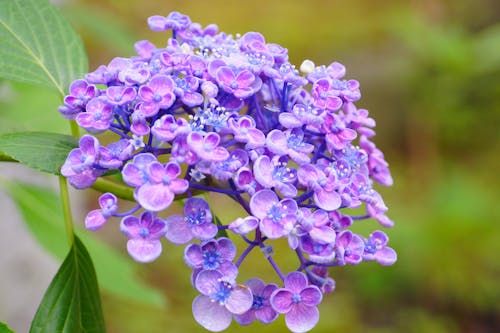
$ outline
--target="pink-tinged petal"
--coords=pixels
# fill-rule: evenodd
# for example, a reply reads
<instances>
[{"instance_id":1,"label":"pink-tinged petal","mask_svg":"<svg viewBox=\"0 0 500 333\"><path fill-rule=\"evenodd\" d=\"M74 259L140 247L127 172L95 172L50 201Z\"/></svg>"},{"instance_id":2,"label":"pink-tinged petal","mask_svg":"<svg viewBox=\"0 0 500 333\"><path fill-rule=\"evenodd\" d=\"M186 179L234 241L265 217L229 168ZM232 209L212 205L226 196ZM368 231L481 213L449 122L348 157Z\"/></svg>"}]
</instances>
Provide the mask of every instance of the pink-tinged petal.
<instances>
[{"instance_id":1,"label":"pink-tinged petal","mask_svg":"<svg viewBox=\"0 0 500 333\"><path fill-rule=\"evenodd\" d=\"M332 211L339 208L341 205L341 199L340 195L336 192L334 191L328 192L324 190L320 189L320 190L314 192L314 200L318 207L327 211Z\"/></svg>"},{"instance_id":2,"label":"pink-tinged petal","mask_svg":"<svg viewBox=\"0 0 500 333\"><path fill-rule=\"evenodd\" d=\"M217 133L211 132L207 134L204 139L204 145L208 148L213 148L217 147L220 141L220 137Z\"/></svg>"},{"instance_id":3,"label":"pink-tinged petal","mask_svg":"<svg viewBox=\"0 0 500 333\"><path fill-rule=\"evenodd\" d=\"M266 140L266 145L269 150L274 153L279 155L283 155L287 154L288 150L286 137L284 133L282 131L278 130L275 129L268 133Z\"/></svg>"},{"instance_id":4,"label":"pink-tinged petal","mask_svg":"<svg viewBox=\"0 0 500 333\"><path fill-rule=\"evenodd\" d=\"M183 179L176 179L178 178L171 180L168 186L171 191L176 194L181 194L185 192L189 187L189 183L187 180Z\"/></svg>"},{"instance_id":5,"label":"pink-tinged petal","mask_svg":"<svg viewBox=\"0 0 500 333\"><path fill-rule=\"evenodd\" d=\"M175 244L184 244L190 241L193 237L191 230L188 224L181 215L173 215L168 217L166 221L168 227L166 237L169 241Z\"/></svg>"},{"instance_id":6,"label":"pink-tinged petal","mask_svg":"<svg viewBox=\"0 0 500 333\"><path fill-rule=\"evenodd\" d=\"M221 162L226 160L230 157L230 153L228 152L226 148L222 147L216 147L211 151L207 157L209 157L207 160L214 162Z\"/></svg>"},{"instance_id":7,"label":"pink-tinged petal","mask_svg":"<svg viewBox=\"0 0 500 333\"><path fill-rule=\"evenodd\" d=\"M280 201L280 202L282 209L283 212L287 214L291 214L295 215L297 213L298 207L297 202L293 199L284 199Z\"/></svg>"},{"instance_id":8,"label":"pink-tinged petal","mask_svg":"<svg viewBox=\"0 0 500 333\"><path fill-rule=\"evenodd\" d=\"M167 230L167 226L165 221L159 218L155 218L149 225L148 227L149 231L149 238L152 239L159 239L166 235Z\"/></svg>"},{"instance_id":9,"label":"pink-tinged petal","mask_svg":"<svg viewBox=\"0 0 500 333\"><path fill-rule=\"evenodd\" d=\"M139 98L146 102L152 102L154 99L154 94L155 94L151 87L147 86L141 86L138 91Z\"/></svg>"},{"instance_id":10,"label":"pink-tinged petal","mask_svg":"<svg viewBox=\"0 0 500 333\"><path fill-rule=\"evenodd\" d=\"M148 85L153 91L162 96L172 92L173 90L174 85L174 81L169 76L163 75L155 75L151 80Z\"/></svg>"},{"instance_id":11,"label":"pink-tinged petal","mask_svg":"<svg viewBox=\"0 0 500 333\"><path fill-rule=\"evenodd\" d=\"M146 183L139 187L134 191L134 197L139 204L145 209L150 211L157 212L167 208L173 201L174 195L170 189L162 184L154 184Z\"/></svg>"},{"instance_id":12,"label":"pink-tinged petal","mask_svg":"<svg viewBox=\"0 0 500 333\"><path fill-rule=\"evenodd\" d=\"M145 101L146 102L141 103L139 107L139 109L144 117L151 117L157 114L160 108L160 107L157 103Z\"/></svg>"},{"instance_id":13,"label":"pink-tinged petal","mask_svg":"<svg viewBox=\"0 0 500 333\"><path fill-rule=\"evenodd\" d=\"M297 294L299 294L308 284L307 277L303 273L295 271L294 271L290 273L285 277L285 288L289 289L292 293Z\"/></svg>"},{"instance_id":14,"label":"pink-tinged petal","mask_svg":"<svg viewBox=\"0 0 500 333\"><path fill-rule=\"evenodd\" d=\"M264 189L264 190L259 191L251 197L250 204L250 208L253 215L258 218L262 219L267 216L267 212L272 206L278 202L278 198L275 192L271 190Z\"/></svg>"},{"instance_id":15,"label":"pink-tinged petal","mask_svg":"<svg viewBox=\"0 0 500 333\"><path fill-rule=\"evenodd\" d=\"M296 196L298 192L297 188L293 185L285 183L278 183L275 187L284 197L289 198Z\"/></svg>"},{"instance_id":16,"label":"pink-tinged petal","mask_svg":"<svg viewBox=\"0 0 500 333\"><path fill-rule=\"evenodd\" d=\"M227 299L225 304L227 309L234 314L242 314L249 310L252 306L253 302L253 296L251 291L247 286L238 285L233 288L231 293Z\"/></svg>"},{"instance_id":17,"label":"pink-tinged petal","mask_svg":"<svg viewBox=\"0 0 500 333\"><path fill-rule=\"evenodd\" d=\"M304 304L300 303L294 306L293 306L291 310L287 313L285 318L285 322L287 326L291 331L295 333L299 333L306 332L312 329L318 323L319 319L319 310L315 307L310 307Z\"/></svg>"},{"instance_id":18,"label":"pink-tinged petal","mask_svg":"<svg viewBox=\"0 0 500 333\"><path fill-rule=\"evenodd\" d=\"M195 92L193 93L187 92L182 96L182 100L187 106L192 107L202 104L204 100L203 96L200 94Z\"/></svg>"},{"instance_id":19,"label":"pink-tinged petal","mask_svg":"<svg viewBox=\"0 0 500 333\"><path fill-rule=\"evenodd\" d=\"M246 326L251 324L256 318L255 314L255 310L251 309L246 312L240 315L236 314L234 316L235 321L239 324L243 326Z\"/></svg>"},{"instance_id":20,"label":"pink-tinged petal","mask_svg":"<svg viewBox=\"0 0 500 333\"><path fill-rule=\"evenodd\" d=\"M272 167L270 158L266 155L258 157L254 164L254 176L257 182L258 182L264 187L271 188L274 184L272 176L272 171L273 167Z\"/></svg>"},{"instance_id":21,"label":"pink-tinged petal","mask_svg":"<svg viewBox=\"0 0 500 333\"><path fill-rule=\"evenodd\" d=\"M219 280L223 277L222 273L216 270L205 270L200 272L197 276L195 280L195 288L201 293L205 295L210 295L217 292L220 284Z\"/></svg>"},{"instance_id":22,"label":"pink-tinged petal","mask_svg":"<svg viewBox=\"0 0 500 333\"><path fill-rule=\"evenodd\" d=\"M146 263L151 262L158 258L162 251L162 246L160 240L148 240L140 238L136 238L134 239L130 239L127 243L127 248L128 252L133 259L139 262Z\"/></svg>"},{"instance_id":23,"label":"pink-tinged petal","mask_svg":"<svg viewBox=\"0 0 500 333\"><path fill-rule=\"evenodd\" d=\"M265 135L259 130L255 128L249 128L248 131L247 138L248 136L248 141L246 147L252 149L264 146L265 142Z\"/></svg>"},{"instance_id":24,"label":"pink-tinged petal","mask_svg":"<svg viewBox=\"0 0 500 333\"><path fill-rule=\"evenodd\" d=\"M322 299L322 294L320 290L317 286L313 285L309 285L300 292L301 300L305 305L310 306L315 306L319 305Z\"/></svg>"},{"instance_id":25,"label":"pink-tinged petal","mask_svg":"<svg viewBox=\"0 0 500 333\"><path fill-rule=\"evenodd\" d=\"M336 96L329 96L326 101L326 108L330 110L335 111L340 109L343 103L342 99Z\"/></svg>"},{"instance_id":26,"label":"pink-tinged petal","mask_svg":"<svg viewBox=\"0 0 500 333\"><path fill-rule=\"evenodd\" d=\"M275 284L271 283L271 284L266 285L262 291L261 296L267 299L269 299L274 291L278 289L278 286Z\"/></svg>"},{"instance_id":27,"label":"pink-tinged petal","mask_svg":"<svg viewBox=\"0 0 500 333\"><path fill-rule=\"evenodd\" d=\"M345 76L346 72L346 70L345 66L337 62L334 62L330 64L327 69L329 76L334 79L339 79Z\"/></svg>"},{"instance_id":28,"label":"pink-tinged petal","mask_svg":"<svg viewBox=\"0 0 500 333\"><path fill-rule=\"evenodd\" d=\"M194 318L198 323L206 329L213 332L217 332L222 331L226 329L230 326L232 318L232 314L227 310L225 306L221 305L217 302L212 302L208 296L200 295L194 299L192 306L192 310Z\"/></svg>"},{"instance_id":29,"label":"pink-tinged petal","mask_svg":"<svg viewBox=\"0 0 500 333\"><path fill-rule=\"evenodd\" d=\"M394 264L397 260L397 254L392 248L388 247L384 247L384 248L376 252L374 256L375 256L375 260L380 264L385 266Z\"/></svg>"},{"instance_id":30,"label":"pink-tinged petal","mask_svg":"<svg viewBox=\"0 0 500 333\"><path fill-rule=\"evenodd\" d=\"M357 136L357 132L354 130L350 128L344 128L339 134L343 141L350 141L354 140Z\"/></svg>"},{"instance_id":31,"label":"pink-tinged petal","mask_svg":"<svg viewBox=\"0 0 500 333\"><path fill-rule=\"evenodd\" d=\"M122 171L122 175L123 179L126 184L131 186L136 187L140 186L145 183L145 175L142 170L141 170L135 165L130 163L126 165L125 166Z\"/></svg>"},{"instance_id":32,"label":"pink-tinged petal","mask_svg":"<svg viewBox=\"0 0 500 333\"><path fill-rule=\"evenodd\" d=\"M256 79L255 75L251 72L247 70L243 70L235 78L239 85L239 86L243 87L247 87L251 85L255 80Z\"/></svg>"},{"instance_id":33,"label":"pink-tinged petal","mask_svg":"<svg viewBox=\"0 0 500 333\"><path fill-rule=\"evenodd\" d=\"M90 230L95 231L99 229L106 223L106 219L103 215L100 209L98 210L94 210L88 213L88 214L85 219L85 224L86 228Z\"/></svg>"},{"instance_id":34,"label":"pink-tinged petal","mask_svg":"<svg viewBox=\"0 0 500 333\"><path fill-rule=\"evenodd\" d=\"M224 276L226 278L229 280L235 280L238 275L238 269L232 262L228 261L221 263L219 269L218 269Z\"/></svg>"},{"instance_id":35,"label":"pink-tinged petal","mask_svg":"<svg viewBox=\"0 0 500 333\"><path fill-rule=\"evenodd\" d=\"M235 77L233 72L229 67L225 66L220 66L216 71L216 79L221 83L222 83L224 88L230 88L231 93L233 89L231 88L230 87L233 82L235 82Z\"/></svg>"},{"instance_id":36,"label":"pink-tinged petal","mask_svg":"<svg viewBox=\"0 0 500 333\"><path fill-rule=\"evenodd\" d=\"M203 253L199 244L191 244L190 245L186 247L184 253L184 257L186 264L192 268L199 266L203 263L204 259L203 258Z\"/></svg>"},{"instance_id":37,"label":"pink-tinged petal","mask_svg":"<svg viewBox=\"0 0 500 333\"><path fill-rule=\"evenodd\" d=\"M276 289L271 295L270 299L270 303L272 307L276 312L281 313L286 313L290 311L294 303L292 299L293 295L291 291L287 289Z\"/></svg>"},{"instance_id":38,"label":"pink-tinged petal","mask_svg":"<svg viewBox=\"0 0 500 333\"><path fill-rule=\"evenodd\" d=\"M274 311L272 307L268 306L264 306L262 309L258 310L255 311L255 318L262 323L267 324L268 324L276 320L278 316L278 312Z\"/></svg>"}]
</instances>

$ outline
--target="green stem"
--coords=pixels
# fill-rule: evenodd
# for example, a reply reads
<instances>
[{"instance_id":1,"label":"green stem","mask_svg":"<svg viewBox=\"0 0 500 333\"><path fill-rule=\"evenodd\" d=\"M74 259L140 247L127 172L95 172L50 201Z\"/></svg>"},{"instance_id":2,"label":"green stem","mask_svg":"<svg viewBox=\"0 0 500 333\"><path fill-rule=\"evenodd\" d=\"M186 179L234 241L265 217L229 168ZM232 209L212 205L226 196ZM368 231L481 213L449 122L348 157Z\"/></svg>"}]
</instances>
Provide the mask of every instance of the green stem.
<instances>
[{"instance_id":1,"label":"green stem","mask_svg":"<svg viewBox=\"0 0 500 333\"><path fill-rule=\"evenodd\" d=\"M72 216L70 204L69 194L65 176L59 176L59 183L61 198L63 213L64 220L66 232L70 248L74 243L74 239L75 235L74 234Z\"/></svg>"},{"instance_id":2,"label":"green stem","mask_svg":"<svg viewBox=\"0 0 500 333\"><path fill-rule=\"evenodd\" d=\"M135 201L133 194L133 189L129 187L119 184L103 178L98 178L92 186L92 188L102 193L107 192L111 192L119 198L131 201Z\"/></svg>"},{"instance_id":3,"label":"green stem","mask_svg":"<svg viewBox=\"0 0 500 333\"><path fill-rule=\"evenodd\" d=\"M76 138L79 138L79 128L77 123L75 122L77 121L70 121L69 124L70 122L71 135Z\"/></svg>"}]
</instances>

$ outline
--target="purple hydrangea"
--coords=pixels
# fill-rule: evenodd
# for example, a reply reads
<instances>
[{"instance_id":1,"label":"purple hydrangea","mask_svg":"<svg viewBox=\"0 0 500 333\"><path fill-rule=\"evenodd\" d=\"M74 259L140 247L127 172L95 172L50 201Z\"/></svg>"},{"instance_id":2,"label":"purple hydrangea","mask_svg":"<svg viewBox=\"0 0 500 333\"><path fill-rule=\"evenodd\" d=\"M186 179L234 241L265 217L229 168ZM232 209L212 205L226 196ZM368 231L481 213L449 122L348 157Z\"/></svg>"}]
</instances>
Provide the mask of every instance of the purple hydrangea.
<instances>
[{"instance_id":1,"label":"purple hydrangea","mask_svg":"<svg viewBox=\"0 0 500 333\"><path fill-rule=\"evenodd\" d=\"M117 57L72 83L60 111L64 117L73 120L88 133L82 136L77 147L69 153L61 171L73 187L83 189L94 185L99 177L110 177L113 184L98 200L99 208L89 212L85 220L88 230L98 230L109 220L121 218L120 230L128 237L127 249L133 260L150 263L160 255L163 241L184 246L184 261L191 270L191 284L201 294L194 299L192 309L195 320L209 331L225 330L234 318L237 323L247 325L256 320L267 325L283 313L288 329L294 332L310 331L319 320L318 306L323 295L334 291L336 284L330 268L376 261L383 265L391 265L398 259L384 232L377 230L366 236L353 233L352 228L359 221L373 219L386 228L395 224L387 215L388 207L375 187L379 185L390 186L393 182L384 153L374 144L375 122L367 111L355 105L361 97L360 82L348 77L346 67L337 62L317 66L307 59L297 68L289 60L288 50L279 44L271 43L258 31L235 35L219 31L215 23L204 27L182 13L173 12L165 16L155 15L147 20L152 31L170 31L170 37L159 47L144 39L134 45L137 54L129 58ZM266 283L253 277L243 285L237 283L238 273L246 268L245 261L251 253L257 255L276 272L276 283ZM293 271L282 272L281 257L290 254L298 261ZM118 211L118 198L136 202L129 211ZM240 208L226 207L220 196L226 196ZM174 201L182 205L182 215L171 212ZM281 247L274 252L274 244L288 244L288 252ZM257 276L260 264L250 268Z\"/></svg>"}]
</instances>

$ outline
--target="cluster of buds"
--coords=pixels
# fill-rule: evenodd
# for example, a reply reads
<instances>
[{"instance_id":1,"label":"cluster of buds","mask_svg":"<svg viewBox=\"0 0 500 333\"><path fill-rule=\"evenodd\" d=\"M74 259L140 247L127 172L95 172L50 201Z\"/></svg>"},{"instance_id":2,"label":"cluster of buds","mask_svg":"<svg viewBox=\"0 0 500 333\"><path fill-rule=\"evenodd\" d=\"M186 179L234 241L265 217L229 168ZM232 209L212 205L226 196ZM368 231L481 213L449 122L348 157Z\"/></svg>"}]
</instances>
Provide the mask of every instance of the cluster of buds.
<instances>
[{"instance_id":1,"label":"cluster of buds","mask_svg":"<svg viewBox=\"0 0 500 333\"><path fill-rule=\"evenodd\" d=\"M361 96L358 81L344 79L346 71L342 64L334 62L327 66L317 66L307 59L298 69L288 61L287 49L277 44L268 43L260 33L252 32L235 36L218 31L216 24L203 27L176 11L166 16L152 16L147 21L153 31L172 30L172 36L162 49L147 41L140 41L135 44L137 55L130 58L116 58L73 83L60 111L64 117L73 120L88 133L81 137L78 148L71 151L61 171L77 189L89 188L100 176L119 171L125 185L132 187L137 206L125 212L118 212L118 198L112 193L105 193L99 199L100 208L90 212L85 220L88 230L98 230L111 218L120 218L120 230L128 237L127 251L138 262L152 262L162 253L162 239L178 245L185 245L184 260L192 270L191 282L199 294L194 300L192 308L195 320L209 331L225 330L233 320L246 326L256 320L268 325L283 313L289 330L303 333L314 327L319 319L318 306L324 294L334 291L335 282L329 275L328 267L359 264L364 261L376 261L384 266L396 262L396 252L387 246L388 237L379 229L366 236L358 235L349 229L354 222L373 218L386 228L394 224L386 215L387 207L373 187L373 181L388 186L393 183L383 154L372 141L375 123L366 110L354 106ZM237 283L240 265L251 251L261 248L264 258L277 272L277 283L267 283L257 277L243 283ZM227 224L221 223L203 193L214 192L226 195L243 208L246 214ZM273 240L287 238L291 256L298 258L296 271L282 273L272 248ZM169 216L162 214L176 200L183 200L183 213ZM109 132L117 140L102 146L96 135ZM246 246L240 253L231 239L242 238ZM348 213L361 206L365 208L365 215Z\"/></svg>"}]
</instances>

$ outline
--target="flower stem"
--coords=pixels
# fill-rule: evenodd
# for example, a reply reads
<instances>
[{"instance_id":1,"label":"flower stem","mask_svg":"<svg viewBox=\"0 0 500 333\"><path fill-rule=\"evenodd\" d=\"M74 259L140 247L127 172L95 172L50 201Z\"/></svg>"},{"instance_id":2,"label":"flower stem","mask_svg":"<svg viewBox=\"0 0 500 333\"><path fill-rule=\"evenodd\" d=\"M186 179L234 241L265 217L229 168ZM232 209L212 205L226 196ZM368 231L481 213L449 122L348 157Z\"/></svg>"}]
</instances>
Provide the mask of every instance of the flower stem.
<instances>
[{"instance_id":1,"label":"flower stem","mask_svg":"<svg viewBox=\"0 0 500 333\"><path fill-rule=\"evenodd\" d=\"M66 232L68 240L69 246L72 247L74 242L74 234L72 216L70 204L69 194L65 176L59 176L59 183L63 213L64 220Z\"/></svg>"}]
</instances>

